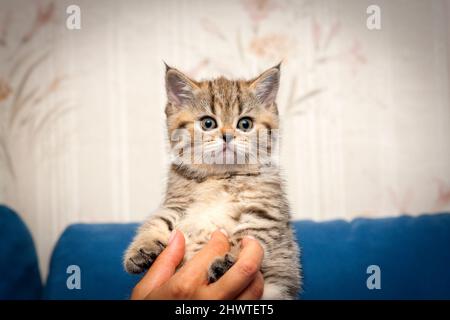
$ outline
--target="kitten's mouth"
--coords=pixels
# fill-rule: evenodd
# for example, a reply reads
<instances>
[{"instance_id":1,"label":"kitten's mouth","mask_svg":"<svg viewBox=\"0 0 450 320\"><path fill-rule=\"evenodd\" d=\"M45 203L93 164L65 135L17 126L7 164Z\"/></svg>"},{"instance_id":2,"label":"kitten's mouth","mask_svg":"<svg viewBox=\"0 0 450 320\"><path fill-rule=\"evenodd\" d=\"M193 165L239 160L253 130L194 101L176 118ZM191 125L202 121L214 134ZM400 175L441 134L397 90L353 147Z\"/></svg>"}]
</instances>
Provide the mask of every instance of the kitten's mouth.
<instances>
[{"instance_id":1,"label":"kitten's mouth","mask_svg":"<svg viewBox=\"0 0 450 320\"><path fill-rule=\"evenodd\" d=\"M228 144L224 144L222 148L222 153L225 154L234 154L235 152L234 148Z\"/></svg>"},{"instance_id":2,"label":"kitten's mouth","mask_svg":"<svg viewBox=\"0 0 450 320\"><path fill-rule=\"evenodd\" d=\"M233 159L236 155L234 148L228 144L224 144L221 151L223 158L228 160L224 160L233 162L228 164L234 164L234 160L231 160L230 161L229 157L233 157Z\"/></svg>"}]
</instances>

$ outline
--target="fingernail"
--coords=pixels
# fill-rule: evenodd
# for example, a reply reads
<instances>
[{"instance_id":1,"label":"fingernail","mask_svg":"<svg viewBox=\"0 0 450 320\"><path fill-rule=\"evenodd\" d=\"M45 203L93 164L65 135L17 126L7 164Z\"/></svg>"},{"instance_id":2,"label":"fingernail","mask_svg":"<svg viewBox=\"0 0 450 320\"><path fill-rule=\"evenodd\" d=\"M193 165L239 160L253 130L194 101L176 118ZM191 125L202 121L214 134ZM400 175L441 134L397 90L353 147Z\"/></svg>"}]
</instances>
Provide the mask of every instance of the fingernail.
<instances>
[{"instance_id":1,"label":"fingernail","mask_svg":"<svg viewBox=\"0 0 450 320\"><path fill-rule=\"evenodd\" d=\"M216 230L217 231L219 231L228 238L228 234L225 229L221 228ZM211 239L214 233L213 232L210 236L210 240Z\"/></svg>"},{"instance_id":2,"label":"fingernail","mask_svg":"<svg viewBox=\"0 0 450 320\"><path fill-rule=\"evenodd\" d=\"M221 228L218 230L222 233L228 238L228 234L226 230L222 228Z\"/></svg>"},{"instance_id":3,"label":"fingernail","mask_svg":"<svg viewBox=\"0 0 450 320\"><path fill-rule=\"evenodd\" d=\"M258 240L254 237L250 235L245 235L247 236L244 236L241 242L241 246L245 246L246 245L248 240L253 240L257 241Z\"/></svg>"},{"instance_id":4,"label":"fingernail","mask_svg":"<svg viewBox=\"0 0 450 320\"><path fill-rule=\"evenodd\" d=\"M174 240L177 233L177 232L176 228L175 230L173 230L169 238L168 245L170 245L173 241Z\"/></svg>"}]
</instances>

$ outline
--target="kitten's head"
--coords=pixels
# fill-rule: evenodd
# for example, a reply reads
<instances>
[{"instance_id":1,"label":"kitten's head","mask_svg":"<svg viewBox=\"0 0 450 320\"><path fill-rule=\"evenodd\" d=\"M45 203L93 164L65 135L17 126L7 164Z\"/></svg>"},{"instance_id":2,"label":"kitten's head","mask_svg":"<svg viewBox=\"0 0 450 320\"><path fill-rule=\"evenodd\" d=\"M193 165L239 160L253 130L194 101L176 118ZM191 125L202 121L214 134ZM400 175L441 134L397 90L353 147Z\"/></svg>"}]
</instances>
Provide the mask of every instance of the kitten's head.
<instances>
[{"instance_id":1,"label":"kitten's head","mask_svg":"<svg viewBox=\"0 0 450 320\"><path fill-rule=\"evenodd\" d=\"M280 64L264 72L253 80L231 80L221 77L213 80L197 81L191 79L176 69L166 66L166 88L168 100L166 107L167 125L171 150L174 164L192 176L204 176L229 173L250 173L256 171L262 166L271 164L275 155L275 141L277 137L279 120L277 106L275 101L279 85L280 73Z\"/></svg>"}]
</instances>

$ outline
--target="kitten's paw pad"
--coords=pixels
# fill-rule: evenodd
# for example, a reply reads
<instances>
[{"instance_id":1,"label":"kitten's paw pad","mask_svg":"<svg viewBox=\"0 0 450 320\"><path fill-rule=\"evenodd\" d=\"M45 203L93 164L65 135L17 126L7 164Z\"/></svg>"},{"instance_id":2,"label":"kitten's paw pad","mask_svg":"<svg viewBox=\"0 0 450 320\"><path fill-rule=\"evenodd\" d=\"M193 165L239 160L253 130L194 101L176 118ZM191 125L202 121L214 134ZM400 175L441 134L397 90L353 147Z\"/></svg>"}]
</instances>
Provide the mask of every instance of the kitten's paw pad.
<instances>
[{"instance_id":1,"label":"kitten's paw pad","mask_svg":"<svg viewBox=\"0 0 450 320\"><path fill-rule=\"evenodd\" d=\"M213 283L217 281L224 273L232 267L235 262L235 258L230 254L226 254L225 256L217 259L210 265L208 272L208 281L209 283Z\"/></svg>"},{"instance_id":2,"label":"kitten's paw pad","mask_svg":"<svg viewBox=\"0 0 450 320\"><path fill-rule=\"evenodd\" d=\"M128 250L125 256L125 268L128 273L135 274L139 274L149 269L152 264L165 247L166 245L159 241L155 241L149 245L135 246L131 246Z\"/></svg>"}]
</instances>

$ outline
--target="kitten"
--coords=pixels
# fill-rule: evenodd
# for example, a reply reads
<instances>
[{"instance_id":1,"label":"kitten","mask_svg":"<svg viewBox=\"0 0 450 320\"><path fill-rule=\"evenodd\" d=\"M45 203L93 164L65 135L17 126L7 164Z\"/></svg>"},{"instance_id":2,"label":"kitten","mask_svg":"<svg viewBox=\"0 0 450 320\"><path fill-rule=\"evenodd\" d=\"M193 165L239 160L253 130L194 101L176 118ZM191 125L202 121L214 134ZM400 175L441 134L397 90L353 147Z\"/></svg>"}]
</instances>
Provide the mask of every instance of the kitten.
<instances>
[{"instance_id":1,"label":"kitten","mask_svg":"<svg viewBox=\"0 0 450 320\"><path fill-rule=\"evenodd\" d=\"M166 88L168 100L166 107L167 126L173 160L169 172L166 196L159 210L143 224L125 254L124 263L125 269L131 273L140 273L146 270L165 247L173 228L182 231L186 238L186 251L184 261L189 260L209 239L211 233L219 228L225 229L230 236L231 252L213 262L209 270L209 282L214 282L233 265L239 251L241 239L248 234L259 240L264 249L265 254L261 269L265 280L263 299L295 299L301 284L299 250L289 221L290 212L278 166L273 162L279 119L275 100L279 85L280 65L267 70L255 79L234 81L221 77L213 80L196 82L177 70L166 65Z\"/></svg>"}]
</instances>

